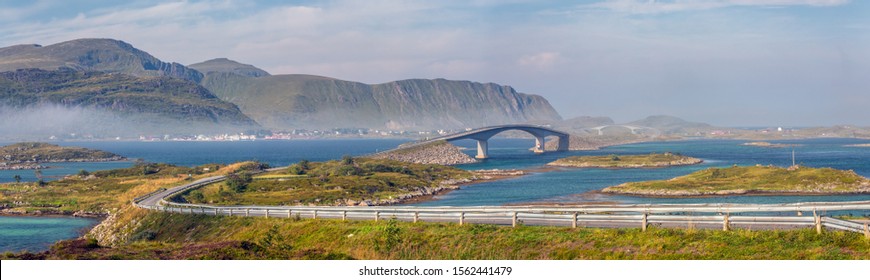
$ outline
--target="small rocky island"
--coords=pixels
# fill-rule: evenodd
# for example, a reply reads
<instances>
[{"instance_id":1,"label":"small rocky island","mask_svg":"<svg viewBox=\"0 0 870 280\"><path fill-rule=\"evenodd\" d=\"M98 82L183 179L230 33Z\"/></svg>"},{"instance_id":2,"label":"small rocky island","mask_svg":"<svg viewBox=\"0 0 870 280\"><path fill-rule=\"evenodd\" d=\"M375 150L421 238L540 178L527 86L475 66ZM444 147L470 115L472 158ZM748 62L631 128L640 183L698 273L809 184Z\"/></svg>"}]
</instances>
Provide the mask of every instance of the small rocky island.
<instances>
[{"instance_id":1,"label":"small rocky island","mask_svg":"<svg viewBox=\"0 0 870 280\"><path fill-rule=\"evenodd\" d=\"M35 142L24 142L0 147L0 170L15 170L38 169L46 168L42 163L73 162L93 162L116 161L126 160L126 158L116 154L108 152L77 147L64 147L52 144Z\"/></svg>"},{"instance_id":2,"label":"small rocky island","mask_svg":"<svg viewBox=\"0 0 870 280\"><path fill-rule=\"evenodd\" d=\"M683 176L665 180L625 183L603 189L603 193L661 197L681 197L704 196L737 195L812 195L837 194L870 193L870 180L857 174L850 170L846 171L829 168L814 168L799 166L794 166L787 168L772 166L762 166L758 165L746 167L712 168L699 171Z\"/></svg>"},{"instance_id":3,"label":"small rocky island","mask_svg":"<svg viewBox=\"0 0 870 280\"><path fill-rule=\"evenodd\" d=\"M370 157L374 159L386 159L412 163L425 164L432 164L451 165L475 163L478 161L459 150L459 148L446 141L436 141L436 142L415 146L400 148L392 151L376 154Z\"/></svg>"},{"instance_id":4,"label":"small rocky island","mask_svg":"<svg viewBox=\"0 0 870 280\"><path fill-rule=\"evenodd\" d=\"M590 168L650 168L689 165L697 164L703 162L701 159L670 153L653 153L644 155L618 155L596 156L575 156L563 158L546 164L552 166Z\"/></svg>"},{"instance_id":5,"label":"small rocky island","mask_svg":"<svg viewBox=\"0 0 870 280\"><path fill-rule=\"evenodd\" d=\"M780 143L760 142L748 142L741 145L748 146L764 147L771 148L779 148L794 147L803 146L799 144L784 144Z\"/></svg>"}]
</instances>

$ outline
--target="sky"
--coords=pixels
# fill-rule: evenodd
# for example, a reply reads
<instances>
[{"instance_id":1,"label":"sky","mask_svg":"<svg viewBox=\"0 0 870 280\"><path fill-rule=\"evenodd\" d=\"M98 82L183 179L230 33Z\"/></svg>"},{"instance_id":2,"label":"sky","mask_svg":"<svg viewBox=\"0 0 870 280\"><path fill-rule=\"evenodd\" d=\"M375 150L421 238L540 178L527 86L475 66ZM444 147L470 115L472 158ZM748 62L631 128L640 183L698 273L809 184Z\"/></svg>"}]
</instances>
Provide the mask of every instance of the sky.
<instances>
[{"instance_id":1,"label":"sky","mask_svg":"<svg viewBox=\"0 0 870 280\"><path fill-rule=\"evenodd\" d=\"M78 38L110 38L122 40L165 61L189 64L222 57L257 66L273 74L313 74L373 84L412 78L443 78L510 85L520 92L542 95L565 119L580 116L607 116L624 123L651 115L667 115L724 126L811 126L849 124L870 127L870 1L846 0L693 0L648 1L628 0L570 1L480 0L410 1L245 1L223 0L179 1L10 1L0 1L0 46L31 44L47 45Z\"/></svg>"}]
</instances>

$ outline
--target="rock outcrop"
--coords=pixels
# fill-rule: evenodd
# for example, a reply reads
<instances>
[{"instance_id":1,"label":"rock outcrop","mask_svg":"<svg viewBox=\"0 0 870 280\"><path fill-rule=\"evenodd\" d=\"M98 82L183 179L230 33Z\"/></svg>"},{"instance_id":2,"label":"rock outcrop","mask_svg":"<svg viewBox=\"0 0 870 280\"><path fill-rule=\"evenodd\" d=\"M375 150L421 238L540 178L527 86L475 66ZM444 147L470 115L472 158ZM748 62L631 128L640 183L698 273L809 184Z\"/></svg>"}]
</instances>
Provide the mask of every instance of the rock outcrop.
<instances>
[{"instance_id":1,"label":"rock outcrop","mask_svg":"<svg viewBox=\"0 0 870 280\"><path fill-rule=\"evenodd\" d=\"M477 161L461 151L455 146L445 141L440 141L420 146L414 146L377 154L373 155L372 158L396 160L406 162L426 164L433 164L450 165L476 163Z\"/></svg>"}]
</instances>

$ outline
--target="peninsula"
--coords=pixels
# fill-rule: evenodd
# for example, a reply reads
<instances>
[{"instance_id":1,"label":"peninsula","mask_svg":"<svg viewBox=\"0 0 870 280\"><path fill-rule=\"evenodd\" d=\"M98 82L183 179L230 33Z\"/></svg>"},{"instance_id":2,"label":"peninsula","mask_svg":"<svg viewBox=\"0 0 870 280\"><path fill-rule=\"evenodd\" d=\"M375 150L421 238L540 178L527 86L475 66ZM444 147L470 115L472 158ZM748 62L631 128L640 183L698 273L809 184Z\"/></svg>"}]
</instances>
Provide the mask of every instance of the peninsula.
<instances>
[{"instance_id":1,"label":"peninsula","mask_svg":"<svg viewBox=\"0 0 870 280\"><path fill-rule=\"evenodd\" d=\"M769 148L780 148L793 147L802 146L799 144L784 144L780 143L760 142L748 142L741 145L748 146L766 147Z\"/></svg>"},{"instance_id":2,"label":"peninsula","mask_svg":"<svg viewBox=\"0 0 870 280\"><path fill-rule=\"evenodd\" d=\"M546 164L552 166L570 167L591 168L650 168L689 165L697 164L703 162L701 159L670 153L653 153L644 155L617 155L595 156L575 156L563 158Z\"/></svg>"},{"instance_id":3,"label":"peninsula","mask_svg":"<svg viewBox=\"0 0 870 280\"><path fill-rule=\"evenodd\" d=\"M830 168L814 168L799 166L794 166L787 168L771 166L757 166L741 167L736 166L727 168L710 168L667 180L659 180L640 182L631 182L605 188L601 191L605 193L646 196L677 197L732 195L775 195L779 194L800 195L845 194L856 193L870 193L870 180L857 174L853 171L838 170Z\"/></svg>"},{"instance_id":4,"label":"peninsula","mask_svg":"<svg viewBox=\"0 0 870 280\"><path fill-rule=\"evenodd\" d=\"M0 170L10 170L41 169L46 167L39 164L44 163L67 162L92 162L115 161L127 160L124 157L110 152L77 147L64 147L52 144L35 142L24 142L0 147Z\"/></svg>"}]
</instances>

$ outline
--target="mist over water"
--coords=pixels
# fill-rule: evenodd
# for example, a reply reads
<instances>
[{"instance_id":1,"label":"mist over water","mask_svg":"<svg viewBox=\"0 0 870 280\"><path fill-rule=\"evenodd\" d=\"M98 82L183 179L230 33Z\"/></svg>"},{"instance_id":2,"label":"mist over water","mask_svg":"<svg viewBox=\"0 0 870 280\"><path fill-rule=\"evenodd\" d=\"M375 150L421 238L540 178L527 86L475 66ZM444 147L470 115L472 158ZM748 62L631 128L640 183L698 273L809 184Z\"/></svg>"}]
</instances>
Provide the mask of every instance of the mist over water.
<instances>
[{"instance_id":1,"label":"mist over water","mask_svg":"<svg viewBox=\"0 0 870 280\"><path fill-rule=\"evenodd\" d=\"M44 104L24 108L5 106L0 106L0 140L14 141L52 140L75 139L112 139L119 138L126 139L135 138L143 135L150 136L176 135L181 134L186 135L222 133L240 133L255 127L235 126L211 122L198 122L182 121L151 113L137 112L128 114L115 112L97 108L79 107L70 107L54 104Z\"/></svg>"},{"instance_id":2,"label":"mist over water","mask_svg":"<svg viewBox=\"0 0 870 280\"><path fill-rule=\"evenodd\" d=\"M5 139L34 139L47 138L52 136L59 137L67 137L71 135L81 135L85 134L100 135L115 135L120 136L132 135L135 125L108 111L76 107L67 107L49 104L45 104L41 106L21 108L5 106L0 106L0 138Z\"/></svg>"}]
</instances>

